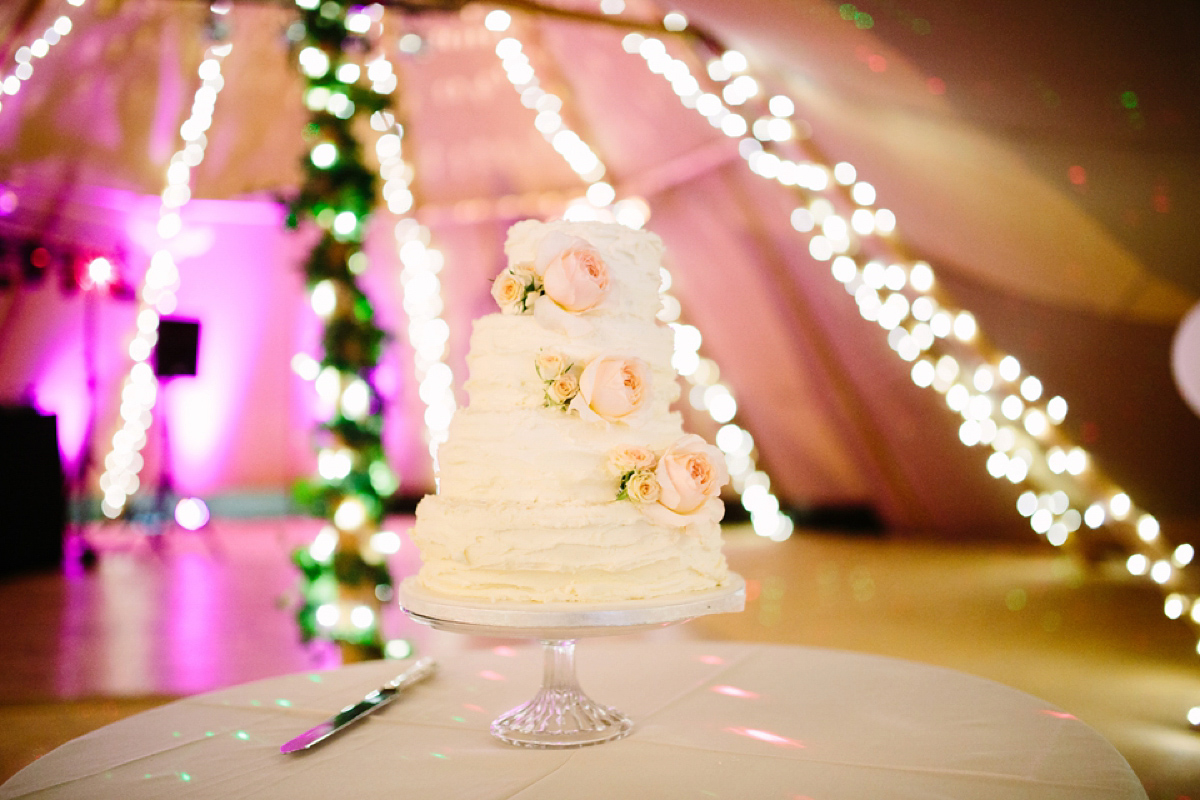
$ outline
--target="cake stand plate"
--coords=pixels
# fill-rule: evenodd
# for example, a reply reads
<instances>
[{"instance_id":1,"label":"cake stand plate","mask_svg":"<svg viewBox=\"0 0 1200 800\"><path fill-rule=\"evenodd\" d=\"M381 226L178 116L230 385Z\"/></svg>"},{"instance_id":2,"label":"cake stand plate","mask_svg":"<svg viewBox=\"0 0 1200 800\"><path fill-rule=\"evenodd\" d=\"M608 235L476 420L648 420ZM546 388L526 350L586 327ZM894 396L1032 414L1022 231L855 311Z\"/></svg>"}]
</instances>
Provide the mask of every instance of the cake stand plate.
<instances>
[{"instance_id":1,"label":"cake stand plate","mask_svg":"<svg viewBox=\"0 0 1200 800\"><path fill-rule=\"evenodd\" d=\"M630 633L683 622L702 615L742 611L745 599L745 583L741 577L731 573L727 585L711 591L666 596L649 600L602 604L549 603L545 604L470 602L432 592L418 585L415 578L408 578L400 585L400 603L405 612L416 621L440 630L473 635L541 640L544 650L543 685L533 699L499 717L491 725L492 734L508 744L537 748L569 748L598 744L625 736L632 730L632 721L619 710L593 702L581 689L576 678L574 650L578 638Z\"/></svg>"}]
</instances>

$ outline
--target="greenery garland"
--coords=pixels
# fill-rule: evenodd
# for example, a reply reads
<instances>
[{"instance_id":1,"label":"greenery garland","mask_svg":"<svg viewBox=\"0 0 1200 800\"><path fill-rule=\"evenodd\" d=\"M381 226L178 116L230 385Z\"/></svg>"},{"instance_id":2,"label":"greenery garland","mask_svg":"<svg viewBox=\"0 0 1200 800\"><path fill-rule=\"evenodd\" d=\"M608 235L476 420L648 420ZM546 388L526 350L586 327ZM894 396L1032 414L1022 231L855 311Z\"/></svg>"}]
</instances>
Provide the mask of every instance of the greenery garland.
<instances>
[{"instance_id":1,"label":"greenery garland","mask_svg":"<svg viewBox=\"0 0 1200 800\"><path fill-rule=\"evenodd\" d=\"M370 214L376 203L376 177L364 162L355 130L360 120L384 109L390 100L360 82L361 71L352 59L369 49L365 36L347 29L347 7L333 0L296 0L300 19L289 28L292 53L305 80L305 102L311 113L303 134L309 150L304 159L304 180L297 194L288 201L286 224L293 231L310 222L320 234L304 266L307 287L324 322L320 381L336 395L336 411L317 431L322 454L334 454L343 466L297 484L297 501L312 514L330 521L311 547L296 550L292 559L301 572L303 598L296 614L303 640L330 639L356 658L383 656L379 610L392 597L392 580L385 557L371 541L382 523L386 497L396 490L397 479L386 463L381 440L382 404L372 377L387 335L375 322L372 304L355 280L367 262L361 246Z\"/></svg>"}]
</instances>

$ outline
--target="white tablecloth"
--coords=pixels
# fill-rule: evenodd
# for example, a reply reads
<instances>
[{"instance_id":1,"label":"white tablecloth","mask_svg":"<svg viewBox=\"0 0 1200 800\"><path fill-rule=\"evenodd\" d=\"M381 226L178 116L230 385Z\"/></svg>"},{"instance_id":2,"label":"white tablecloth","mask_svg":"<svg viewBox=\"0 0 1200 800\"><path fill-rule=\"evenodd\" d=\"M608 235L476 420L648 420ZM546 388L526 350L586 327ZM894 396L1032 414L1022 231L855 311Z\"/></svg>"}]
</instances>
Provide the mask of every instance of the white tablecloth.
<instances>
[{"instance_id":1,"label":"white tablecloth","mask_svg":"<svg viewBox=\"0 0 1200 800\"><path fill-rule=\"evenodd\" d=\"M1141 785L1121 755L1088 725L1030 695L963 673L880 657L804 647L699 642L589 639L578 643L578 678L594 700L620 708L636 721L629 738L571 751L531 750L503 745L487 733L491 719L532 697L540 683L542 659L539 646L493 647L485 643L444 657L437 675L381 711L308 752L289 756L278 752L283 742L360 697L398 672L402 662L373 662L331 671L289 675L184 699L107 726L61 746L0 786L0 798L234 798L430 800L712 798L799 800L1069 798L1145 798Z\"/></svg>"}]
</instances>

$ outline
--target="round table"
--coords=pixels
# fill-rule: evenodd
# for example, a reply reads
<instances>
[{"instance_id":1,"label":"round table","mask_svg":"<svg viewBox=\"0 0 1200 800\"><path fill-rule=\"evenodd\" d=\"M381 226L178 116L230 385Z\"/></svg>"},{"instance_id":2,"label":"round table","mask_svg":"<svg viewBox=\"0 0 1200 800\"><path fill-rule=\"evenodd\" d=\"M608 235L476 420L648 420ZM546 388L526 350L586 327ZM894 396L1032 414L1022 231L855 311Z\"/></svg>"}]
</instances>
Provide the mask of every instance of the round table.
<instances>
[{"instance_id":1,"label":"round table","mask_svg":"<svg viewBox=\"0 0 1200 800\"><path fill-rule=\"evenodd\" d=\"M0 798L222 798L445 800L575 800L625 798L743 798L793 800L1071 798L1146 798L1144 789L1122 756L1095 731L1074 717L1028 694L956 671L876 656L805 647L721 642L661 641L623 637L581 642L578 658L579 681L595 700L620 708L636 721L630 737L596 746L567 750L531 750L504 745L487 733L491 719L529 698L540 684L541 648L476 640L439 659L439 672L383 709L307 752L281 755L279 746L397 674L405 662L368 662L330 671L292 674L191 697L131 717L71 741L24 769L0 787Z\"/></svg>"}]
</instances>

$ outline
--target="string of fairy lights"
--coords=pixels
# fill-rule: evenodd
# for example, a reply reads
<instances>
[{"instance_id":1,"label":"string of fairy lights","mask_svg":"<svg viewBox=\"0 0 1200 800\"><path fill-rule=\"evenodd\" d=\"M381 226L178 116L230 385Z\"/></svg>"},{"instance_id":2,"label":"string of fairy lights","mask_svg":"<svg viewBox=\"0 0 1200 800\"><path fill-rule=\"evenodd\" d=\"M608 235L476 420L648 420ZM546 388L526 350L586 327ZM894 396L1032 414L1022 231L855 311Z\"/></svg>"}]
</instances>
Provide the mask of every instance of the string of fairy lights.
<instances>
[{"instance_id":1,"label":"string of fairy lights","mask_svg":"<svg viewBox=\"0 0 1200 800\"><path fill-rule=\"evenodd\" d=\"M409 322L407 332L413 355L413 368L420 398L425 407L423 417L426 441L435 475L437 471L439 445L447 440L450 422L457 408L453 372L447 361L450 328L442 316L444 304L440 274L445 262L444 254L433 244L430 229L411 216L402 216L393 228L398 257L403 267L399 277L403 307ZM408 215L415 203L411 187L413 168L403 157L404 127L396 123L389 112L372 121L382 133L376 142L383 196L389 210L395 215Z\"/></svg>"},{"instance_id":2,"label":"string of fairy lights","mask_svg":"<svg viewBox=\"0 0 1200 800\"><path fill-rule=\"evenodd\" d=\"M200 84L194 94L190 114L179 128L183 146L172 155L168 163L156 231L163 244L153 253L140 290L135 334L128 347L128 355L133 363L122 385L120 410L121 426L113 435L98 483L102 493L101 512L113 520L124 512L129 499L141 487L139 475L145 463L141 453L146 443L160 386L150 361L157 340L160 318L175 311L180 280L178 267L168 245L183 229L181 212L190 200L192 171L203 161L207 144L206 131L211 127L216 100L225 83L221 71L223 61L232 50L232 43L220 42L208 46L198 69ZM228 12L228 6L214 2L211 13L222 15Z\"/></svg>"},{"instance_id":3,"label":"string of fairy lights","mask_svg":"<svg viewBox=\"0 0 1200 800\"><path fill-rule=\"evenodd\" d=\"M714 360L699 355L704 337L696 326L679 322L682 310L679 300L669 292L674 281L669 270L663 267L659 319L670 325L675 333L672 364L689 385L688 398L693 407L708 414L720 427L714 441L725 455L732 481L757 535L780 541L791 536L795 525L789 516L781 511L779 500L771 491L769 475L757 467L754 439L749 432L734 422L738 404L731 388L720 380L720 369ZM488 13L484 19L485 28L502 36L494 48L507 77L525 107L536 111L534 126L586 185L582 196L568 203L563 219L610 219L639 230L649 220L650 208L644 199L636 197L617 199L617 191L605 178L608 171L602 160L564 118L562 97L543 86L525 50L526 46L512 30L512 16L499 8ZM672 14L665 23L669 30L676 29L681 15Z\"/></svg>"},{"instance_id":4,"label":"string of fairy lights","mask_svg":"<svg viewBox=\"0 0 1200 800\"><path fill-rule=\"evenodd\" d=\"M799 144L793 99L781 94L764 98L763 84L750 74L748 58L729 48L706 62L707 78L721 87L719 94L701 89L686 61L672 57L661 38L633 32L622 39L625 51L642 57L650 71L667 79L685 107L693 109L726 135L738 139L738 151L754 174L800 190L805 199L790 215L794 230L808 237L809 254L818 262L829 262L832 274L855 299L861 316L887 330L889 346L910 366L913 383L942 393L948 407L962 417L958 435L963 445L991 447L985 468L992 477L1028 487L1017 499L1017 509L1034 531L1055 546L1065 546L1079 529L1108 527L1129 534L1128 571L1163 586L1173 585L1196 554L1189 543L1172 548L1161 538L1159 521L1098 470L1086 449L1070 441L1061 428L1069 406L1062 396L1046 397L1042 381L1023 367L1015 356L999 351L984 340L974 317L940 293L932 267L924 261L865 257L863 242L872 238L885 245L897 226L894 212L876 205L876 188L858 177L856 168L846 161L830 165L811 158L790 158L770 152L777 143ZM1163 612L1173 620L1186 616L1200 625L1200 603L1195 595L1172 591L1166 598ZM676 13L665 16L663 25L674 31L686 26L686 20ZM752 102L766 107L751 123L748 111ZM1193 723L1200 723L1200 710L1194 710Z\"/></svg>"},{"instance_id":5,"label":"string of fairy lights","mask_svg":"<svg viewBox=\"0 0 1200 800\"><path fill-rule=\"evenodd\" d=\"M7 104L4 96L11 97L19 94L25 82L31 79L37 62L48 55L52 47L61 42L75 27L69 14L61 14L37 37L28 44L20 46L14 53L14 65L9 73L0 80L0 113ZM66 0L71 7L82 7L87 0Z\"/></svg>"}]
</instances>

